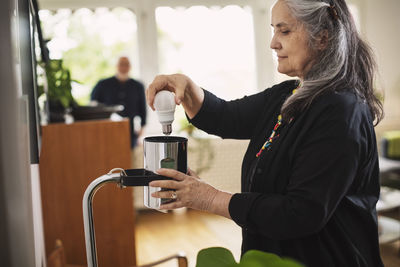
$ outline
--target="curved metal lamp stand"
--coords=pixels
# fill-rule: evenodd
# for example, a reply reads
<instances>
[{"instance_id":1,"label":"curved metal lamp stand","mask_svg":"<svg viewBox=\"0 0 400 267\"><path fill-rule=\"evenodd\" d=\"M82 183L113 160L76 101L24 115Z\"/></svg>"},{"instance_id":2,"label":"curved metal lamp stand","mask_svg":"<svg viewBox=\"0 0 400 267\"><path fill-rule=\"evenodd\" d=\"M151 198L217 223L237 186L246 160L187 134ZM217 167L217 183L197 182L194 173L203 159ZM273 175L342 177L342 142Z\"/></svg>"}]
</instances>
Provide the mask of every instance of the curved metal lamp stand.
<instances>
[{"instance_id":1,"label":"curved metal lamp stand","mask_svg":"<svg viewBox=\"0 0 400 267\"><path fill-rule=\"evenodd\" d=\"M115 183L121 186L121 175L118 173L113 173L111 174L107 174L99 177L90 183L86 190L84 194L83 201L83 210L84 226L86 249L87 259L87 263L88 267L97 267L97 252L96 247L95 234L93 220L93 208L92 204L94 195L99 188L108 183Z\"/></svg>"}]
</instances>

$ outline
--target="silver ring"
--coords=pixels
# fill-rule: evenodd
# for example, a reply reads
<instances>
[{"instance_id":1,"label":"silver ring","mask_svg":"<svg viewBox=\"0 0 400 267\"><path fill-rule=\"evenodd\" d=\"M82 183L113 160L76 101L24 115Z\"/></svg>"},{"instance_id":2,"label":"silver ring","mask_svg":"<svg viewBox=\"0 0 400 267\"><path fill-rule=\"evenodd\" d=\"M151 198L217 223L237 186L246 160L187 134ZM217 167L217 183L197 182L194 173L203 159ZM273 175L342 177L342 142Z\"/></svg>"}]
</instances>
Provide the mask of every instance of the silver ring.
<instances>
[{"instance_id":1,"label":"silver ring","mask_svg":"<svg viewBox=\"0 0 400 267\"><path fill-rule=\"evenodd\" d=\"M177 195L175 191L174 190L171 194L171 197L170 198L175 200L176 198L177 200Z\"/></svg>"}]
</instances>

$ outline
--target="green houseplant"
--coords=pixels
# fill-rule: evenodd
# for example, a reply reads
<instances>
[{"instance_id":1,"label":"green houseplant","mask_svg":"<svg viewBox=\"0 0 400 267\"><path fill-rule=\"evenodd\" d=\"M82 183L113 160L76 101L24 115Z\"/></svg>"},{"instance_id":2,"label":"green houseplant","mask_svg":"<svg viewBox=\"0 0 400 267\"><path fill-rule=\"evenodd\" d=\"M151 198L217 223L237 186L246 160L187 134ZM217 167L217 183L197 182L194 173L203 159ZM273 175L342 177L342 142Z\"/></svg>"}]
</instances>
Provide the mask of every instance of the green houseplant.
<instances>
[{"instance_id":1,"label":"green houseplant","mask_svg":"<svg viewBox=\"0 0 400 267\"><path fill-rule=\"evenodd\" d=\"M42 83L39 87L39 95L45 92L44 88L47 88L47 105L49 116L49 121L52 122L63 121L65 112L68 108L72 106L74 102L74 99L72 95L71 78L70 71L63 66L63 59L53 59L45 64L40 64L44 71L42 79ZM46 83L47 87L44 86Z\"/></svg>"},{"instance_id":2,"label":"green houseplant","mask_svg":"<svg viewBox=\"0 0 400 267\"><path fill-rule=\"evenodd\" d=\"M228 249L220 247L210 247L212 248L207 248L200 251L197 256L196 267L233 267L237 266L242 267L305 267L305 266L293 260L289 259L281 258L274 254L260 251L256 250L250 250L245 253L242 257L239 263L236 262L232 254Z\"/></svg>"}]
</instances>

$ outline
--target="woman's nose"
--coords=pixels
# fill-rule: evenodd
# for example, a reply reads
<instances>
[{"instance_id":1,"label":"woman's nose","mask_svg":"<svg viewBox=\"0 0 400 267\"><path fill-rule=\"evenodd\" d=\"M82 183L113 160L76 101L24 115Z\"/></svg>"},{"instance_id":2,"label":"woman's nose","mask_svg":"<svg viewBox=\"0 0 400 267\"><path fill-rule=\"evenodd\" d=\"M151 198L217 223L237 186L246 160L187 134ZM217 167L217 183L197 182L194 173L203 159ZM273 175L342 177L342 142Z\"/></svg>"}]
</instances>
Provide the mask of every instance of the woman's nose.
<instances>
[{"instance_id":1,"label":"woman's nose","mask_svg":"<svg viewBox=\"0 0 400 267\"><path fill-rule=\"evenodd\" d=\"M282 47L280 43L277 39L275 34L274 34L271 40L270 44L270 48L274 50L281 49Z\"/></svg>"}]
</instances>

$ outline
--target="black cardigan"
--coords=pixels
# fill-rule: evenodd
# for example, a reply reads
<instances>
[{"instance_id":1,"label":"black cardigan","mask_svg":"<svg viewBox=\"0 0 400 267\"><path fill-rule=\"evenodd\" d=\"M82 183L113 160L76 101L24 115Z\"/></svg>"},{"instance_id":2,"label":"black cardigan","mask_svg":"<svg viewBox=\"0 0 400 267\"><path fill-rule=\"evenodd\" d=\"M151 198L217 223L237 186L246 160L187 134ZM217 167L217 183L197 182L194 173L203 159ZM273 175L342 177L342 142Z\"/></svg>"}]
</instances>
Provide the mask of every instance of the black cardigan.
<instances>
[{"instance_id":1,"label":"black cardigan","mask_svg":"<svg viewBox=\"0 0 400 267\"><path fill-rule=\"evenodd\" d=\"M202 108L191 121L194 125L208 133L217 135L223 138L251 139L242 164L242 193L234 194L229 204L229 211L232 218L242 229L243 236L242 253L250 249L255 249L274 253L284 257L294 258L310 267L347 266L383 266L379 251L376 210L375 206L379 196L379 169L375 134L372 120L367 104L352 93L345 91L325 94L316 99L308 110L297 116L291 122L281 125L279 137L274 140L269 150L265 150L258 159L255 156L271 132L277 120L282 104L299 82L292 80L274 86L260 93L229 102L220 99L206 90Z\"/></svg>"}]
</instances>

